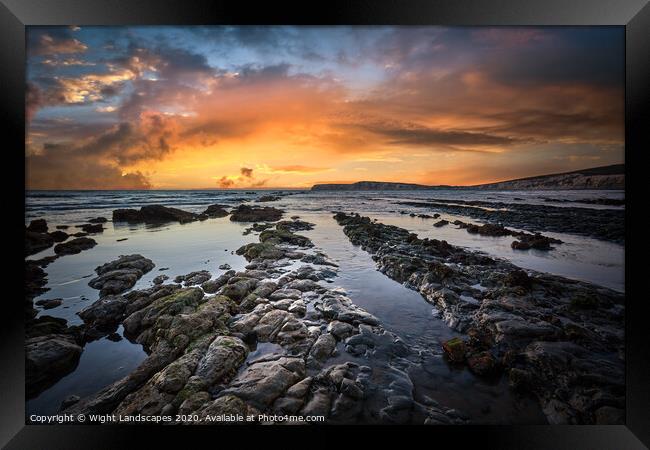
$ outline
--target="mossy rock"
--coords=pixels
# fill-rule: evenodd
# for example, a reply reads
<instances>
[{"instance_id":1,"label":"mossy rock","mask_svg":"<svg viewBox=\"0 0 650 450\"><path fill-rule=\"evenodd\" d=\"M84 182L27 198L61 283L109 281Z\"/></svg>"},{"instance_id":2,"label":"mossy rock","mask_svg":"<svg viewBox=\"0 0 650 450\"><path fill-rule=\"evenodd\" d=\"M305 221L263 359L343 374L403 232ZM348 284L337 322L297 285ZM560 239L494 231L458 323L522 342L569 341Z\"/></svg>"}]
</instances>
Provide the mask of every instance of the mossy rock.
<instances>
[{"instance_id":1,"label":"mossy rock","mask_svg":"<svg viewBox=\"0 0 650 450\"><path fill-rule=\"evenodd\" d=\"M466 350L464 341L460 337L455 337L443 343L443 349L451 361L459 363L464 361L465 357Z\"/></svg>"}]
</instances>

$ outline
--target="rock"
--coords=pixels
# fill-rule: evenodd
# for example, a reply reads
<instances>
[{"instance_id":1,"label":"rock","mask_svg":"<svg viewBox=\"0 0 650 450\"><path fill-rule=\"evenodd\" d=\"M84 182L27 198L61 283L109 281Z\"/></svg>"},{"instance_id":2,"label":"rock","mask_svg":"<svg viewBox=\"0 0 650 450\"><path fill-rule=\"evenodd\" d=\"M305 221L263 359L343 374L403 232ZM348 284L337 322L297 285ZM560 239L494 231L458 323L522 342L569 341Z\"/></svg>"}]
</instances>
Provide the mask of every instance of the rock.
<instances>
[{"instance_id":1,"label":"rock","mask_svg":"<svg viewBox=\"0 0 650 450\"><path fill-rule=\"evenodd\" d=\"M101 298L90 305L84 308L77 313L84 322L93 328L103 331L112 331L120 321L124 319L128 302L123 296L117 295L106 295Z\"/></svg>"},{"instance_id":2,"label":"rock","mask_svg":"<svg viewBox=\"0 0 650 450\"><path fill-rule=\"evenodd\" d=\"M211 278L210 272L206 270L200 270L202 271L197 271L184 275L177 276L173 281L177 283L184 282L185 286L192 286L201 284L207 281Z\"/></svg>"},{"instance_id":3,"label":"rock","mask_svg":"<svg viewBox=\"0 0 650 450\"><path fill-rule=\"evenodd\" d=\"M61 298L56 298L58 299L48 299L40 300L36 302L36 305L41 306L46 310L54 308L59 306L63 303Z\"/></svg>"},{"instance_id":4,"label":"rock","mask_svg":"<svg viewBox=\"0 0 650 450\"><path fill-rule=\"evenodd\" d=\"M107 295L118 294L124 292L134 286L139 278L142 276L142 272L137 269L118 269L103 274L89 281L88 285L93 288L100 290L100 298Z\"/></svg>"},{"instance_id":5,"label":"rock","mask_svg":"<svg viewBox=\"0 0 650 450\"><path fill-rule=\"evenodd\" d=\"M214 205L209 205L206 210L201 214L206 215L211 218L219 218L227 216L229 213L223 208L227 207L225 205L217 204L212 204Z\"/></svg>"},{"instance_id":6,"label":"rock","mask_svg":"<svg viewBox=\"0 0 650 450\"><path fill-rule=\"evenodd\" d=\"M49 234L55 242L60 242L64 241L68 238L68 234L64 232L59 230L55 230L55 231L49 233Z\"/></svg>"},{"instance_id":7,"label":"rock","mask_svg":"<svg viewBox=\"0 0 650 450\"><path fill-rule=\"evenodd\" d=\"M232 211L230 219L231 221L242 222L259 222L261 221L274 222L280 219L283 213L281 210L270 207L254 207L246 205L240 205Z\"/></svg>"},{"instance_id":8,"label":"rock","mask_svg":"<svg viewBox=\"0 0 650 450\"><path fill-rule=\"evenodd\" d=\"M47 222L43 219L36 219L31 221L29 225L27 227L27 231L38 233L47 233L48 229L48 227Z\"/></svg>"},{"instance_id":9,"label":"rock","mask_svg":"<svg viewBox=\"0 0 650 450\"><path fill-rule=\"evenodd\" d=\"M465 357L465 345L464 341L460 338L456 337L446 341L443 344L443 349L451 361L459 363L464 361Z\"/></svg>"},{"instance_id":10,"label":"rock","mask_svg":"<svg viewBox=\"0 0 650 450\"><path fill-rule=\"evenodd\" d=\"M433 224L434 227L436 227L440 228L441 227L449 224L449 221L443 219Z\"/></svg>"},{"instance_id":11,"label":"rock","mask_svg":"<svg viewBox=\"0 0 650 450\"><path fill-rule=\"evenodd\" d=\"M321 334L313 345L310 351L310 356L318 360L324 360L328 358L336 347L336 341L334 337L328 333L324 333L326 334Z\"/></svg>"},{"instance_id":12,"label":"rock","mask_svg":"<svg viewBox=\"0 0 650 450\"><path fill-rule=\"evenodd\" d=\"M302 317L303 316L305 315L306 311L306 307L305 303L301 300L297 300L293 302L292 302L291 306L289 306L287 310L292 313Z\"/></svg>"},{"instance_id":13,"label":"rock","mask_svg":"<svg viewBox=\"0 0 650 450\"><path fill-rule=\"evenodd\" d=\"M84 237L76 238L66 242L58 244L54 247L54 250L57 255L66 255L77 254L84 250L92 248L97 245L96 241L90 238Z\"/></svg>"},{"instance_id":14,"label":"rock","mask_svg":"<svg viewBox=\"0 0 650 450\"><path fill-rule=\"evenodd\" d=\"M268 243L253 243L247 244L239 248L236 252L237 255L242 255L247 261L251 261L255 259L264 259L277 260L282 258L286 255L284 250L271 243L267 242Z\"/></svg>"},{"instance_id":15,"label":"rock","mask_svg":"<svg viewBox=\"0 0 650 450\"><path fill-rule=\"evenodd\" d=\"M231 279L235 274L235 270L230 270L213 280L207 281L202 284L201 287L206 293L215 293Z\"/></svg>"},{"instance_id":16,"label":"rock","mask_svg":"<svg viewBox=\"0 0 650 450\"><path fill-rule=\"evenodd\" d=\"M195 374L205 380L208 386L210 386L222 381L225 377L234 373L244 361L248 353L248 347L238 338L226 336L218 336L209 346L204 356L199 363Z\"/></svg>"},{"instance_id":17,"label":"rock","mask_svg":"<svg viewBox=\"0 0 650 450\"><path fill-rule=\"evenodd\" d=\"M146 273L153 269L155 265L151 260L138 254L122 255L118 259L105 264L96 268L95 271L99 276L89 281L88 285L96 289L100 289L100 296L115 294L119 294L133 287L137 281Z\"/></svg>"},{"instance_id":18,"label":"rock","mask_svg":"<svg viewBox=\"0 0 650 450\"><path fill-rule=\"evenodd\" d=\"M287 357L280 357L276 360L263 361L252 364L237 376L223 392L224 395L234 395L246 402L250 402L259 407L268 407L290 387L303 378L305 373L305 364L303 358Z\"/></svg>"},{"instance_id":19,"label":"rock","mask_svg":"<svg viewBox=\"0 0 650 450\"><path fill-rule=\"evenodd\" d=\"M152 281L154 285L159 285L163 283L168 279L169 279L169 276L162 274L164 275L159 275L155 277Z\"/></svg>"},{"instance_id":20,"label":"rock","mask_svg":"<svg viewBox=\"0 0 650 450\"><path fill-rule=\"evenodd\" d=\"M530 244L526 242L514 240L511 244L511 248L518 250L527 250L531 248Z\"/></svg>"},{"instance_id":21,"label":"rock","mask_svg":"<svg viewBox=\"0 0 650 450\"><path fill-rule=\"evenodd\" d=\"M100 275L114 270L123 269L138 269L143 273L147 273L155 267L155 265L150 259L138 254L133 254L131 255L124 255L115 260L97 267L94 271Z\"/></svg>"},{"instance_id":22,"label":"rock","mask_svg":"<svg viewBox=\"0 0 650 450\"><path fill-rule=\"evenodd\" d=\"M227 284L220 289L220 293L228 297L237 302L241 301L247 295L256 288L259 282L258 280L251 278L245 278L233 277L229 279Z\"/></svg>"},{"instance_id":23,"label":"rock","mask_svg":"<svg viewBox=\"0 0 650 450\"><path fill-rule=\"evenodd\" d=\"M300 261L320 265L325 265L334 267L338 267L338 265L326 258L321 254L310 254L302 257Z\"/></svg>"},{"instance_id":24,"label":"rock","mask_svg":"<svg viewBox=\"0 0 650 450\"><path fill-rule=\"evenodd\" d=\"M525 289L530 289L532 284L532 280L524 270L515 270L508 273L504 280L505 284L512 287L521 287Z\"/></svg>"},{"instance_id":25,"label":"rock","mask_svg":"<svg viewBox=\"0 0 650 450\"><path fill-rule=\"evenodd\" d=\"M89 223L94 224L100 224L105 223L109 220L107 218L103 217L96 217L98 218L93 218L88 220Z\"/></svg>"},{"instance_id":26,"label":"rock","mask_svg":"<svg viewBox=\"0 0 650 450\"><path fill-rule=\"evenodd\" d=\"M90 224L83 224L79 226L78 227L82 229L82 231L90 234L91 233L102 233L104 230L102 223L92 224L88 223Z\"/></svg>"},{"instance_id":27,"label":"rock","mask_svg":"<svg viewBox=\"0 0 650 450\"><path fill-rule=\"evenodd\" d=\"M76 395L70 395L63 400L60 407L60 411L62 411L75 404L80 400L80 397Z\"/></svg>"},{"instance_id":28,"label":"rock","mask_svg":"<svg viewBox=\"0 0 650 450\"><path fill-rule=\"evenodd\" d=\"M54 245L55 240L52 236L46 233L42 233L30 231L26 231L25 236L25 255L27 256L35 254L40 252Z\"/></svg>"},{"instance_id":29,"label":"rock","mask_svg":"<svg viewBox=\"0 0 650 450\"><path fill-rule=\"evenodd\" d=\"M58 225L57 224L56 229L62 230L67 229L70 227L67 225Z\"/></svg>"},{"instance_id":30,"label":"rock","mask_svg":"<svg viewBox=\"0 0 650 450\"><path fill-rule=\"evenodd\" d=\"M231 268L231 266L229 264L225 263L226 264L222 264L219 266L217 267L221 270L230 270Z\"/></svg>"},{"instance_id":31,"label":"rock","mask_svg":"<svg viewBox=\"0 0 650 450\"><path fill-rule=\"evenodd\" d=\"M25 344L25 362L26 392L27 398L32 398L75 369L78 363L82 350L73 337L65 334L51 334L27 338Z\"/></svg>"},{"instance_id":32,"label":"rock","mask_svg":"<svg viewBox=\"0 0 650 450\"><path fill-rule=\"evenodd\" d=\"M324 388L319 388L313 395L309 402L305 405L301 411L302 416L328 416L330 411L331 401L330 397L328 393Z\"/></svg>"},{"instance_id":33,"label":"rock","mask_svg":"<svg viewBox=\"0 0 650 450\"><path fill-rule=\"evenodd\" d=\"M257 201L255 202L270 202L280 200L281 198L280 196L268 195L264 195L255 200Z\"/></svg>"},{"instance_id":34,"label":"rock","mask_svg":"<svg viewBox=\"0 0 650 450\"><path fill-rule=\"evenodd\" d=\"M113 211L113 222L146 223L156 223L173 222L186 223L198 220L200 215L175 208L166 207L161 205L148 205L142 207L139 211L134 209L118 209Z\"/></svg>"},{"instance_id":35,"label":"rock","mask_svg":"<svg viewBox=\"0 0 650 450\"><path fill-rule=\"evenodd\" d=\"M482 352L482 353L470 355L467 359L467 365L471 371L478 375L484 376L491 375L496 369L496 362L493 356L488 352Z\"/></svg>"},{"instance_id":36,"label":"rock","mask_svg":"<svg viewBox=\"0 0 650 450\"><path fill-rule=\"evenodd\" d=\"M301 247L311 247L313 245L309 239L303 236L295 234L287 230L281 229L269 230L264 231L260 234L259 238L262 243L269 243L274 245L283 244L295 245Z\"/></svg>"},{"instance_id":37,"label":"rock","mask_svg":"<svg viewBox=\"0 0 650 450\"><path fill-rule=\"evenodd\" d=\"M339 340L343 340L350 336L354 333L354 327L348 323L343 322L335 320L328 324L327 331L337 338Z\"/></svg>"}]
</instances>

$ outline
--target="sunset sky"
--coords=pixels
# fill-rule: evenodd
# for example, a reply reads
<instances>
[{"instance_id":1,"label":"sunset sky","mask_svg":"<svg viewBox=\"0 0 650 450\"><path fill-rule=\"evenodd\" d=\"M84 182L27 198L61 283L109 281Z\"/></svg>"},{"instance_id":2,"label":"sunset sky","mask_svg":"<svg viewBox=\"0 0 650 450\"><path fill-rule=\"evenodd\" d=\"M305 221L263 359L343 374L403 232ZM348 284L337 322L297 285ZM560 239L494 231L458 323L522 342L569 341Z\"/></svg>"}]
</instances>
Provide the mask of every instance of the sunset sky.
<instances>
[{"instance_id":1,"label":"sunset sky","mask_svg":"<svg viewBox=\"0 0 650 450\"><path fill-rule=\"evenodd\" d=\"M26 138L27 189L77 189L302 188L323 182L352 182L364 180L467 185L624 162L624 32L622 27L544 28L325 27L28 27L27 47Z\"/></svg>"}]
</instances>

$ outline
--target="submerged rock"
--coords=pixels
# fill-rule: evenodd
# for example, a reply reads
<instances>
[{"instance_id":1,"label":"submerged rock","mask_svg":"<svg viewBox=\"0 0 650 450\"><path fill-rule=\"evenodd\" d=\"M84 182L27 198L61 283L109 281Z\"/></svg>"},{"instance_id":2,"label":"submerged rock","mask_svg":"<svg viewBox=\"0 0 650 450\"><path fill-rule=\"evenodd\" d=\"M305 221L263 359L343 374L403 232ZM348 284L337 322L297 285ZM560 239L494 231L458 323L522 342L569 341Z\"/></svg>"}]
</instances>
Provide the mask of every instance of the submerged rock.
<instances>
[{"instance_id":1,"label":"submerged rock","mask_svg":"<svg viewBox=\"0 0 650 450\"><path fill-rule=\"evenodd\" d=\"M48 231L48 227L47 223L45 219L36 219L31 221L29 225L26 227L27 231L38 233L47 233Z\"/></svg>"},{"instance_id":2,"label":"submerged rock","mask_svg":"<svg viewBox=\"0 0 650 450\"><path fill-rule=\"evenodd\" d=\"M66 255L77 254L84 250L90 249L97 245L96 241L90 238L84 237L80 237L58 244L54 248L54 250L57 255Z\"/></svg>"},{"instance_id":3,"label":"submerged rock","mask_svg":"<svg viewBox=\"0 0 650 450\"><path fill-rule=\"evenodd\" d=\"M113 211L113 222L145 223L156 223L173 222L186 223L198 220L200 215L175 208L166 207L161 205L146 205L139 210L133 209L118 209Z\"/></svg>"},{"instance_id":4,"label":"submerged rock","mask_svg":"<svg viewBox=\"0 0 650 450\"><path fill-rule=\"evenodd\" d=\"M226 206L219 204L213 204L208 206L202 214L207 216L211 218L219 218L227 216L229 213L225 210Z\"/></svg>"},{"instance_id":5,"label":"submerged rock","mask_svg":"<svg viewBox=\"0 0 650 450\"><path fill-rule=\"evenodd\" d=\"M255 207L247 205L240 205L232 211L230 219L231 221L242 222L259 222L263 221L270 222L274 222L280 219L283 213L281 210L271 207Z\"/></svg>"},{"instance_id":6,"label":"submerged rock","mask_svg":"<svg viewBox=\"0 0 650 450\"><path fill-rule=\"evenodd\" d=\"M25 236L25 255L27 256L35 254L40 252L50 247L55 244L55 239L51 235L47 233L36 232L32 231L26 231Z\"/></svg>"}]
</instances>

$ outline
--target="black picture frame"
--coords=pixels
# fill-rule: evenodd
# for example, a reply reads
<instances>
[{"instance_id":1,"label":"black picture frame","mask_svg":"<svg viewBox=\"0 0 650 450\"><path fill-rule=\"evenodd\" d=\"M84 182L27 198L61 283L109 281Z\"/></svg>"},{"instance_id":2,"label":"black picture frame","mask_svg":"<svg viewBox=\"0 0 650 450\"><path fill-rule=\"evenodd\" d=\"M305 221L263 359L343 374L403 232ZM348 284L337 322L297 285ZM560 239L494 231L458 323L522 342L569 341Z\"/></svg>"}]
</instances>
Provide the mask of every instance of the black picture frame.
<instances>
[{"instance_id":1,"label":"black picture frame","mask_svg":"<svg viewBox=\"0 0 650 450\"><path fill-rule=\"evenodd\" d=\"M15 209L9 220L22 230L19 216L24 207L24 198L18 191L24 188L24 173L15 169L24 163L25 89L25 25L143 25L272 24L493 25L605 25L624 26L626 37L626 152L626 327L626 426L476 426L423 428L431 445L445 445L443 439L455 445L473 443L481 448L588 449L633 449L650 447L650 350L644 303L648 301L639 285L647 265L637 254L643 250L631 240L631 229L640 227L630 214L640 210L643 161L643 151L650 149L645 129L650 123L647 105L650 83L650 6L647 0L442 0L332 0L320 3L264 2L253 4L246 2L194 0L0 0L0 68L0 116L7 130L2 141L7 165L2 178L7 198ZM12 449L33 448L131 448L135 445L134 436L146 436L148 446L153 447L152 438L170 443L197 436L215 439L214 427L169 427L97 425L25 425L23 322L21 292L3 298L5 319L1 328L0 421L0 444ZM272 430L300 436L301 445L309 445L305 439L314 429L279 427ZM22 250L17 246L11 275L20 280L22 272ZM390 427L363 431L362 438L394 433ZM258 432L266 435L272 431L270 427L257 427ZM220 426L219 436L226 432Z\"/></svg>"}]
</instances>

